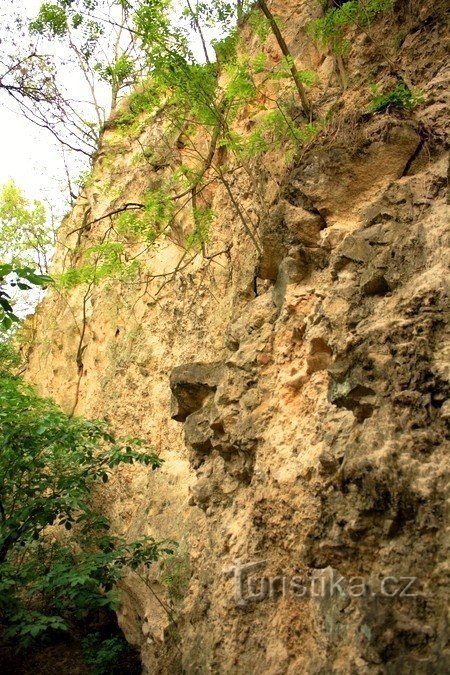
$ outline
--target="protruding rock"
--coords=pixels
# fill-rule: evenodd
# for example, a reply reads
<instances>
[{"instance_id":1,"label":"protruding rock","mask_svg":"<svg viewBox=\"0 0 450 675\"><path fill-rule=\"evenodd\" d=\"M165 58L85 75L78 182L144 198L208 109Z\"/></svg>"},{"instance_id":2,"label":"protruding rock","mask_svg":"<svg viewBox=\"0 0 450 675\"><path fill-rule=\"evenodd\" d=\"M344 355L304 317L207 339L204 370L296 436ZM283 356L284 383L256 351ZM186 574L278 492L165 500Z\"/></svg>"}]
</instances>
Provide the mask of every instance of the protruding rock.
<instances>
[{"instance_id":1,"label":"protruding rock","mask_svg":"<svg viewBox=\"0 0 450 675\"><path fill-rule=\"evenodd\" d=\"M344 408L353 412L358 421L362 421L372 415L374 408L374 401L375 393L373 389L362 384L354 383L350 379L340 383L331 380L329 391L329 401L335 405Z\"/></svg>"},{"instance_id":2,"label":"protruding rock","mask_svg":"<svg viewBox=\"0 0 450 675\"><path fill-rule=\"evenodd\" d=\"M212 440L214 435L214 431L211 425L211 418L215 417L212 404L207 404L202 408L187 417L184 428L186 444L196 451L201 453L205 453L212 449Z\"/></svg>"},{"instance_id":3,"label":"protruding rock","mask_svg":"<svg viewBox=\"0 0 450 675\"><path fill-rule=\"evenodd\" d=\"M341 246L339 247L338 252L340 258L345 258L357 262L369 262L374 257L375 253L370 245L363 239L349 234L344 240Z\"/></svg>"},{"instance_id":4,"label":"protruding rock","mask_svg":"<svg viewBox=\"0 0 450 675\"><path fill-rule=\"evenodd\" d=\"M280 265L276 282L274 287L273 294L274 304L279 308L283 305L286 289L289 284L298 283L304 279L308 271L308 266L306 257L302 249L291 251L289 255L283 259Z\"/></svg>"},{"instance_id":5,"label":"protruding rock","mask_svg":"<svg viewBox=\"0 0 450 675\"><path fill-rule=\"evenodd\" d=\"M172 407L171 418L177 421L185 421L187 417L201 408L206 400L216 389L221 377L222 366L220 362L214 362L212 363L195 363L185 364L175 367L172 371L170 379L170 386L172 393Z\"/></svg>"},{"instance_id":6,"label":"protruding rock","mask_svg":"<svg viewBox=\"0 0 450 675\"><path fill-rule=\"evenodd\" d=\"M286 202L284 205L284 219L292 241L300 243L306 246L317 246L319 242L320 232L324 227L324 221L318 213L313 213L301 207L295 206Z\"/></svg>"},{"instance_id":7,"label":"protruding rock","mask_svg":"<svg viewBox=\"0 0 450 675\"><path fill-rule=\"evenodd\" d=\"M391 291L391 289L383 274L375 270L366 270L368 271L362 275L360 288L363 294L368 296L383 295Z\"/></svg>"}]
</instances>

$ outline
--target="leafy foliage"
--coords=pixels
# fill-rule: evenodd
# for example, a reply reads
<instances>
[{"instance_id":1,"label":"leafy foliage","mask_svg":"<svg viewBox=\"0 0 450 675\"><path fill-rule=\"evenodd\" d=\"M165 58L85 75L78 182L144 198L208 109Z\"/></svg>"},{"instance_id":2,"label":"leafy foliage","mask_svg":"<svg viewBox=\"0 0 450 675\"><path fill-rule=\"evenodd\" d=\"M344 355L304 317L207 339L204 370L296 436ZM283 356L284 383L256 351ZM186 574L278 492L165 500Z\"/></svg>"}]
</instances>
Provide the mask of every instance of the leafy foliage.
<instances>
[{"instance_id":1,"label":"leafy foliage","mask_svg":"<svg viewBox=\"0 0 450 675\"><path fill-rule=\"evenodd\" d=\"M218 148L226 149L240 162L254 158L267 149L290 143L294 148L310 139L312 127L296 121L302 117L298 105L291 102L263 105L264 96L255 83L254 73L263 73L266 80L290 80L295 69L296 86L311 86L316 80L312 71L298 71L290 54L286 53L277 65L268 68L266 56L262 54L253 61L247 56L237 52L238 34L227 27L227 36L214 43L218 63L212 63L205 51L206 63L199 63L190 51L187 36L181 24L175 27L168 17L168 3L164 0L141 4L135 15L136 36L152 70L152 76L129 99L127 106L118 117L116 124L126 127L127 138L132 133L130 125L140 134L148 121L148 114L164 108L165 134L161 142L161 156L165 156L163 147L172 147L177 136L182 147L196 148L196 136L201 130L211 141L205 157L200 156L199 166L186 167L182 164L173 170L171 179L146 195L140 208L124 209L116 218L114 228L120 241L133 245L140 243L152 245L162 234L168 234L176 212L175 200L192 193L192 211L195 227L186 240L187 248L197 248L207 241L213 218L211 211L198 208L196 196L208 180L226 181L227 165L220 172L215 165L215 153ZM212 3L196 3L185 8L184 14L203 42L205 25L223 26L236 16L236 4L219 1ZM265 110L264 119L249 137L238 136L230 131L231 124L245 109L248 116L254 111ZM272 29L270 19L255 8L251 13L251 21L264 40ZM142 148L142 156L151 163L158 157L158 148ZM219 84L218 62L224 76Z\"/></svg>"},{"instance_id":2,"label":"leafy foliage","mask_svg":"<svg viewBox=\"0 0 450 675\"><path fill-rule=\"evenodd\" d=\"M350 47L350 43L345 36L349 28L355 25L365 27L369 26L374 20L380 14L391 9L393 5L393 0L349 0L340 5L332 7L325 12L324 16L311 22L308 27L308 31L316 41L323 45L329 45L336 54L344 54Z\"/></svg>"},{"instance_id":3,"label":"leafy foliage","mask_svg":"<svg viewBox=\"0 0 450 675\"><path fill-rule=\"evenodd\" d=\"M5 340L0 342L0 376L9 373L9 374L14 373L20 367L21 363L21 357L17 352L12 345L10 341Z\"/></svg>"},{"instance_id":4,"label":"leafy foliage","mask_svg":"<svg viewBox=\"0 0 450 675\"><path fill-rule=\"evenodd\" d=\"M37 265L42 273L48 272L48 261L54 241L54 237L51 228L47 225L45 208L41 201L36 200L32 203L27 199L23 192L13 181L9 181L0 191L0 258L21 266L29 266Z\"/></svg>"},{"instance_id":5,"label":"leafy foliage","mask_svg":"<svg viewBox=\"0 0 450 675\"><path fill-rule=\"evenodd\" d=\"M65 8L57 4L43 3L40 8L38 15L30 24L30 29L35 32L43 34L43 33L47 33L55 37L62 37L67 33L68 27L68 21Z\"/></svg>"},{"instance_id":6,"label":"leafy foliage","mask_svg":"<svg viewBox=\"0 0 450 675\"><path fill-rule=\"evenodd\" d=\"M84 659L89 668L92 675L119 675L124 672L120 660L130 650L130 646L123 637L117 635L104 639L100 633L92 633L83 640L83 651Z\"/></svg>"},{"instance_id":7,"label":"leafy foliage","mask_svg":"<svg viewBox=\"0 0 450 675\"><path fill-rule=\"evenodd\" d=\"M97 63L94 67L104 81L109 83L114 91L119 91L126 82L133 82L135 71L135 64L129 55L122 53L118 57L113 63L107 64Z\"/></svg>"},{"instance_id":8,"label":"leafy foliage","mask_svg":"<svg viewBox=\"0 0 450 675\"><path fill-rule=\"evenodd\" d=\"M36 289L51 283L52 279L46 274L53 243L53 234L46 221L46 214L43 204L36 200L31 204L20 189L11 181L0 190L0 327L4 330L9 330L13 323L18 323L19 319L13 303L17 300L17 291L20 291L21 298L24 302L32 293L37 298Z\"/></svg>"},{"instance_id":9,"label":"leafy foliage","mask_svg":"<svg viewBox=\"0 0 450 675\"><path fill-rule=\"evenodd\" d=\"M213 210L209 208L197 208L199 207L193 209L193 211L195 226L194 230L187 236L186 243L187 250L204 244L208 239L211 226L215 217Z\"/></svg>"},{"instance_id":10,"label":"leafy foliage","mask_svg":"<svg viewBox=\"0 0 450 675\"><path fill-rule=\"evenodd\" d=\"M32 286L44 286L52 282L52 278L47 275L37 274L31 267L16 267L12 264L8 263L0 263L0 327L5 331L9 330L13 323L18 323L20 319L13 308L11 299L10 290L17 288L21 291L27 291L31 290Z\"/></svg>"},{"instance_id":11,"label":"leafy foliage","mask_svg":"<svg viewBox=\"0 0 450 675\"><path fill-rule=\"evenodd\" d=\"M238 40L238 33L237 29L233 29L226 37L221 40L212 41L213 46L218 64L223 66L228 63L232 62L236 59Z\"/></svg>"},{"instance_id":12,"label":"leafy foliage","mask_svg":"<svg viewBox=\"0 0 450 675\"><path fill-rule=\"evenodd\" d=\"M423 96L419 93L413 92L404 83L398 83L392 91L382 94L379 91L378 87L375 84L372 88L374 95L369 107L370 111L375 112L382 112L392 108L410 110L414 109L418 105L424 101Z\"/></svg>"},{"instance_id":13,"label":"leafy foliage","mask_svg":"<svg viewBox=\"0 0 450 675\"><path fill-rule=\"evenodd\" d=\"M251 27L252 31L259 39L261 43L264 43L271 31L270 25L266 17L255 8L251 13L249 17L249 23Z\"/></svg>"},{"instance_id":14,"label":"leafy foliage","mask_svg":"<svg viewBox=\"0 0 450 675\"><path fill-rule=\"evenodd\" d=\"M123 279L132 275L139 269L139 261L135 260L129 261L125 260L124 253L124 243L117 241L104 241L106 242L93 245L87 248L83 253L81 257L81 263L75 267L69 267L62 273L55 275L55 282L58 288L62 290L66 290L82 284L98 285L103 280L109 278Z\"/></svg>"},{"instance_id":15,"label":"leafy foliage","mask_svg":"<svg viewBox=\"0 0 450 675\"><path fill-rule=\"evenodd\" d=\"M140 565L150 565L162 552L169 553L171 549L158 543L150 536L128 544L110 535L108 520L93 507L92 490L97 482L107 482L116 466L137 463L157 469L163 461L138 438L115 438L105 423L69 417L49 400L40 398L29 386L3 369L0 375L0 617L6 628L4 636L26 646L36 638L56 629L66 630L71 616L81 617L93 609L103 607L114 609L117 603L115 585L126 567L135 569Z\"/></svg>"}]
</instances>

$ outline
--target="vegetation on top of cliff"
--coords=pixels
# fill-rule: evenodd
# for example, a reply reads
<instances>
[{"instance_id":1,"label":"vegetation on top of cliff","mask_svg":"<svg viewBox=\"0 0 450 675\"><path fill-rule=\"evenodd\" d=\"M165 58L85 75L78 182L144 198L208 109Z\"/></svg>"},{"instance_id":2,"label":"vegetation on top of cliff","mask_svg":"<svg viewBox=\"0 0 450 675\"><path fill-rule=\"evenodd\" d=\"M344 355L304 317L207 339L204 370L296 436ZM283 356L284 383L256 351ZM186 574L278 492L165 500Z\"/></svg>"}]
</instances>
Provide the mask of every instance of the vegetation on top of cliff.
<instances>
[{"instance_id":1,"label":"vegetation on top of cliff","mask_svg":"<svg viewBox=\"0 0 450 675\"><path fill-rule=\"evenodd\" d=\"M311 106L301 72L292 58L278 19L274 16L265 0L255 2L215 0L210 3L185 1L179 18L171 0L114 0L110 3L105 0L56 0L42 4L36 16L29 22L21 11L5 18L5 66L0 71L0 90L7 93L27 118L50 131L67 149L89 156L96 150L100 133L110 111L114 111L120 100L142 81L151 76L154 88L159 79L166 93L171 86L178 99L184 95L185 102L194 108L199 97L209 97L208 104L215 108L215 93L208 84L210 65L211 74L217 76L217 63L222 65L232 59L237 44L236 21L250 20L263 43L270 31L274 34L300 98L302 108L308 117L311 113ZM79 89L76 94L69 89L71 81L61 77L69 63L74 72L74 83ZM209 124L215 124L210 115ZM106 101L108 88L110 100ZM69 180L70 192L74 194ZM193 82L198 77L202 82Z\"/></svg>"},{"instance_id":2,"label":"vegetation on top of cliff","mask_svg":"<svg viewBox=\"0 0 450 675\"><path fill-rule=\"evenodd\" d=\"M316 83L316 73L298 68L286 42L282 23L272 12L265 0L254 2L186 2L182 15L197 38L201 55L193 53L186 24L174 22L170 0L116 0L105 14L104 0L56 0L55 4L45 3L30 26L31 32L49 40L60 40L76 54L89 82L96 72L113 87L115 100L126 83L142 78L140 85L111 122L129 135L134 127L138 141L148 121L148 115L164 109L165 129L159 144L166 149L177 145L189 159L171 167L171 175L158 180L139 202L127 203L91 221L87 218L74 232L78 233L76 246L70 252L76 260L57 279L60 290L84 283L89 289L111 275L124 280L143 270L147 280L152 276L140 265L151 247L164 237L169 237L179 214L190 207L191 229L185 235L181 262L185 262L187 254L205 253L214 215L205 193L212 183L222 184L243 230L259 253L258 223L235 195L232 176L239 168L249 177L263 213L267 206L255 180L254 163L262 154L281 149L288 163L297 151L315 137L326 122L315 118L308 90ZM309 24L309 32L321 43L333 47L344 89L347 80L343 58L348 31L353 28L367 32L375 19L392 7L392 0L347 0L326 10L322 17ZM401 79L392 92L375 95L369 110L379 112L393 107L411 109L420 99ZM239 38L235 23L245 18L262 50L250 56ZM111 222L99 240L80 252L79 243L84 230L105 219ZM99 58L107 25L118 30L114 62ZM142 160L159 168L158 148L142 146ZM264 48L270 34L280 49L280 58L271 63ZM236 122L244 116L252 121L251 129L240 130ZM198 151L197 142L200 135L209 140L206 151ZM131 38L133 49L123 51L122 35ZM267 86L270 82L281 83L271 95ZM212 41L208 32L212 26L218 39Z\"/></svg>"},{"instance_id":3,"label":"vegetation on top of cliff","mask_svg":"<svg viewBox=\"0 0 450 675\"><path fill-rule=\"evenodd\" d=\"M4 72L0 71L0 89L9 95L27 118L46 128L69 149L90 156L97 147L99 136L109 112L115 110L120 100L140 83L152 77L151 104L154 110L166 94L189 107L192 122L211 126L230 124L230 113L221 115L217 81L218 68L236 67L236 53L240 50L240 66L253 81L252 67L239 40L236 26L247 22L263 46L269 35L273 35L283 58L277 66L255 68L253 74L264 73L267 78L290 76L294 91L289 94L291 101L295 98L303 115L311 122L314 112L310 94L311 76L299 68L285 39L283 23L271 10L271 4L263 0L214 0L210 2L184 1L180 17L170 0L112 0L56 0L42 4L36 16L29 22L22 13L13 13L6 19ZM310 33L322 44L331 45L337 54L342 78L346 80L341 57L349 45L348 30L352 27L367 31L374 19L393 6L392 0L348 0L334 4L323 16L310 24ZM283 112L279 123L298 142L302 139L291 134L291 128L301 126L302 119L295 115L292 122L288 102L264 100L264 107L269 110L279 105ZM61 77L69 63L76 71L75 81L83 84L83 101L78 101ZM131 97L142 99L137 107L130 101L128 112L120 110L116 120L130 121L146 97L145 108L150 101L146 92ZM263 87L257 87L256 98L264 96ZM208 122L203 114L209 108ZM111 99L106 102L106 88ZM204 102L196 109L201 98Z\"/></svg>"},{"instance_id":4,"label":"vegetation on top of cliff","mask_svg":"<svg viewBox=\"0 0 450 675\"><path fill-rule=\"evenodd\" d=\"M313 118L314 113L307 91L316 84L315 72L298 69L284 38L282 22L273 14L264 0L254 3L232 3L216 0L212 3L187 3L183 13L199 42L201 57L193 53L184 26L175 24L169 11L170 3L166 0L150 3L139 0L125 3L133 37L148 76L110 122L121 134L139 139L146 126L158 110L164 110L164 133L158 145L147 148L141 144L142 161L157 169L172 166L171 176L159 180L140 202L127 203L91 221L86 220L78 230L78 243L84 229L107 218L111 223L98 243L81 253L77 246L74 250L77 260L76 268L70 267L58 278L62 289L81 283L96 284L109 276L125 279L142 271L144 281L153 278L140 262L146 259L149 249L162 238L169 236L179 214L190 207L192 227L185 235L184 246L177 238L177 244L184 248L180 264L186 262L188 252L205 254L214 215L205 193L211 184L222 184L228 194L233 211L259 253L260 249L255 218L244 207L234 193L232 173L240 168L248 176L263 210L264 200L255 181L254 162L268 152L282 150L287 163L301 147L307 145L322 129L324 122ZM349 0L326 11L323 17L310 24L309 31L321 44L330 44L336 53L338 69L345 89L347 79L343 58L346 35L351 28L367 31L378 16L392 7L391 0ZM244 16L260 44L260 52L248 54L233 24L238 14L241 20ZM189 164L172 165L170 159L157 159L167 156L167 149L175 145L184 150ZM263 47L269 35L273 36L279 48L281 58L271 63ZM244 116L252 120L252 130L239 131L236 122ZM221 39L213 40L215 59L212 56L207 32L212 25ZM206 151L199 152L196 142L201 135L209 140ZM278 83L276 93L270 94L267 85L271 82ZM92 6L98 8L100 0Z\"/></svg>"},{"instance_id":5,"label":"vegetation on top of cliff","mask_svg":"<svg viewBox=\"0 0 450 675\"><path fill-rule=\"evenodd\" d=\"M138 271L140 254L135 247L141 245L143 253L162 236L170 236L170 230L178 214L187 206L191 205L192 231L186 235L185 248L204 252L214 215L202 192L214 181L224 186L244 230L259 252L260 246L255 232L257 225L235 197L230 171L240 166L253 181L254 175L249 163L271 149L283 148L287 158L300 146L316 134L321 124L311 122L313 111L305 90L316 82L314 73L298 69L285 41L278 21L263 0L251 8L250 3L229 3L217 0L213 3L189 3L184 12L203 49L203 58L196 57L189 47L185 32L173 24L168 13L168 2L134 3L134 35L152 75L116 115L112 123L138 138L145 127L145 116L163 108L166 128L161 144L171 148L176 138L193 155L191 165L174 169L172 178L148 193L142 203L126 204L95 221L110 218L111 222L101 246L121 245L122 269L114 265L109 268L120 275L127 266L124 262L130 245L134 247L130 255L134 262L132 269ZM269 34L273 33L282 55L277 64L267 65L263 51L255 58L249 56L239 43L235 29L230 26L238 14L242 18L245 12L263 47ZM99 256L94 266L86 258L76 273L70 269L63 276L62 283L97 282L105 276L104 256ZM245 111L255 116L255 124L251 134L238 133L231 126ZM206 34L211 23L224 38L213 43L217 61L212 60ZM272 98L265 93L264 82L271 81L286 81L283 93ZM206 154L196 151L196 139L202 132L209 140ZM158 150L142 147L142 158L151 165Z\"/></svg>"},{"instance_id":6,"label":"vegetation on top of cliff","mask_svg":"<svg viewBox=\"0 0 450 675\"><path fill-rule=\"evenodd\" d=\"M142 82L115 115L111 123L139 139L151 114L164 108L165 128L160 144L167 149L175 144L186 150L189 166L181 163L138 203L125 204L90 222L87 218L78 231L77 244L73 250L77 263L68 267L58 279L60 290L78 284L97 284L109 276L128 278L141 270L141 261L160 238L169 236L179 213L190 207L191 230L185 233L183 262L188 251L205 253L214 215L205 193L212 183L222 184L229 197L233 211L258 252L260 248L255 217L246 210L234 193L233 176L237 169L243 170L254 185L254 191L264 212L264 199L255 180L253 165L260 156L269 152L282 150L287 164L301 146L309 143L325 124L315 118L309 90L316 84L316 73L299 68L285 40L283 23L273 13L265 0L254 2L185 2L181 23L175 22L171 0L115 0L110 7L102 0L57 0L53 3L44 3L29 27L32 34L51 42L58 41L74 54L90 87L100 126L102 117L96 98L96 76L112 87L113 109L121 92L127 92L131 84ZM347 79L343 58L350 28L367 32L377 16L392 8L392 0L348 0L333 6L309 25L309 33L322 44L330 45L334 51L344 89ZM370 110L380 111L395 107L412 108L418 97L402 94L402 81L386 103L375 97ZM103 219L110 219L110 225L100 240L81 253L78 246L83 231ZM245 20L259 42L260 50L250 56L235 26ZM142 160L158 167L158 147L142 147ZM270 61L265 50L265 42L271 34L278 47L281 58ZM108 29L115 31L114 54L101 55ZM27 97L27 83L33 81L33 71L22 71L22 94ZM252 129L243 131L234 123L244 116L252 120ZM198 152L197 140L201 134L209 140L206 151ZM197 40L200 54L191 46L193 34ZM277 83L277 92L270 94L269 82Z\"/></svg>"}]
</instances>

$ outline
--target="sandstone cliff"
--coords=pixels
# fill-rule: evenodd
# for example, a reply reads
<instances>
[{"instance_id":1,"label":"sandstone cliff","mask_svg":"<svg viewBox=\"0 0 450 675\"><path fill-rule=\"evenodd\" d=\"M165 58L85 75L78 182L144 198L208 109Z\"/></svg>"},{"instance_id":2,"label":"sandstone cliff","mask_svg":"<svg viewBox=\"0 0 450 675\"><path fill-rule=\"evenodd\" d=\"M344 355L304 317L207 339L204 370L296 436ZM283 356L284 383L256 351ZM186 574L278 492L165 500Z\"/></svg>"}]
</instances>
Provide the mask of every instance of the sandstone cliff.
<instances>
[{"instance_id":1,"label":"sandstone cliff","mask_svg":"<svg viewBox=\"0 0 450 675\"><path fill-rule=\"evenodd\" d=\"M64 294L50 292L35 316L27 377L69 411L110 420L119 431L147 437L166 461L154 475L141 468L123 469L101 497L119 532L174 538L180 543L176 557L144 579L131 574L123 585L119 619L128 640L140 648L146 673L446 673L450 667L446 621L448 578L448 422L450 418L448 300L449 234L447 204L445 25L445 2L400 2L374 25L370 36L356 29L347 61L348 87L343 92L332 55L315 47L304 28L321 8L303 0L271 3L284 20L287 40L298 63L318 73L311 94L318 115L328 120L322 131L286 162L281 149L231 173L232 190L255 229L259 251L248 236L224 186L212 181L206 197L216 216L204 255L186 255L183 243L190 216L187 204L170 236L150 250L146 259L148 278L112 278L88 290L81 285ZM179 138L147 162L139 148L158 148L164 124L164 109L127 135L112 120L104 133L90 182L62 226L55 270L62 270L69 257L101 241L111 224L105 213L136 201L189 155ZM423 93L424 102L413 111L367 112L372 81L390 87L394 64L408 82ZM254 583L236 588L236 564L261 563L251 571ZM270 59L278 59L277 45L270 37L265 46ZM308 592L300 598L291 581L302 579ZM235 122L241 130L252 127L253 118L243 116ZM242 26L242 41L253 47L250 26ZM393 594L406 588L405 578L414 578L409 592ZM355 576L365 584L355 592ZM324 592L310 590L317 581Z\"/></svg>"}]
</instances>

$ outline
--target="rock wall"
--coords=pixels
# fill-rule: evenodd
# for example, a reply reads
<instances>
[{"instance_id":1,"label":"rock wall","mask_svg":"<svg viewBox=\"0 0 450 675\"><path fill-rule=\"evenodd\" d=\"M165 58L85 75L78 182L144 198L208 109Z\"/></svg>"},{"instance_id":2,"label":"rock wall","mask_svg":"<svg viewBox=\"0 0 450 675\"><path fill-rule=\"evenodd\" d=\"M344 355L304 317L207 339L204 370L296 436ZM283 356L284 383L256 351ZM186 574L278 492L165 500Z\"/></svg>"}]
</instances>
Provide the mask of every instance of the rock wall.
<instances>
[{"instance_id":1,"label":"rock wall","mask_svg":"<svg viewBox=\"0 0 450 675\"><path fill-rule=\"evenodd\" d=\"M172 234L148 253L147 276L108 280L93 288L77 287L64 294L49 293L30 327L34 342L29 355L28 377L70 411L110 420L117 430L148 437L166 461L154 475L141 468L122 469L101 498L119 532L173 538L181 542L177 557L143 579L131 574L123 583L119 619L128 639L140 647L146 673L371 673L445 673L450 671L446 617L448 581L448 422L450 418L448 300L449 233L447 202L445 27L445 3L399 2L367 32L356 31L346 63L350 86L342 92L331 53L319 52L306 35L305 26L321 9L302 0L271 4L284 19L286 37L301 66L314 68L319 78L311 93L318 118L329 116L323 130L287 163L281 150L271 150L260 162L233 170L230 182L258 237L260 254L249 239L223 185L214 182L206 195L217 217L204 255L188 256L182 243L189 225L189 204L182 211ZM103 214L136 200L189 156L179 139L150 161L135 160L141 147L157 148L164 124L164 110L124 135L112 119L105 131L90 183L62 226L55 270L77 259L79 251L103 240L110 224ZM371 82L394 85L393 69L424 94L424 102L413 111L367 113ZM244 24L241 41L256 51L256 39ZM270 59L279 59L276 43L270 37L265 47ZM249 130L254 120L244 116L235 123Z\"/></svg>"}]
</instances>

